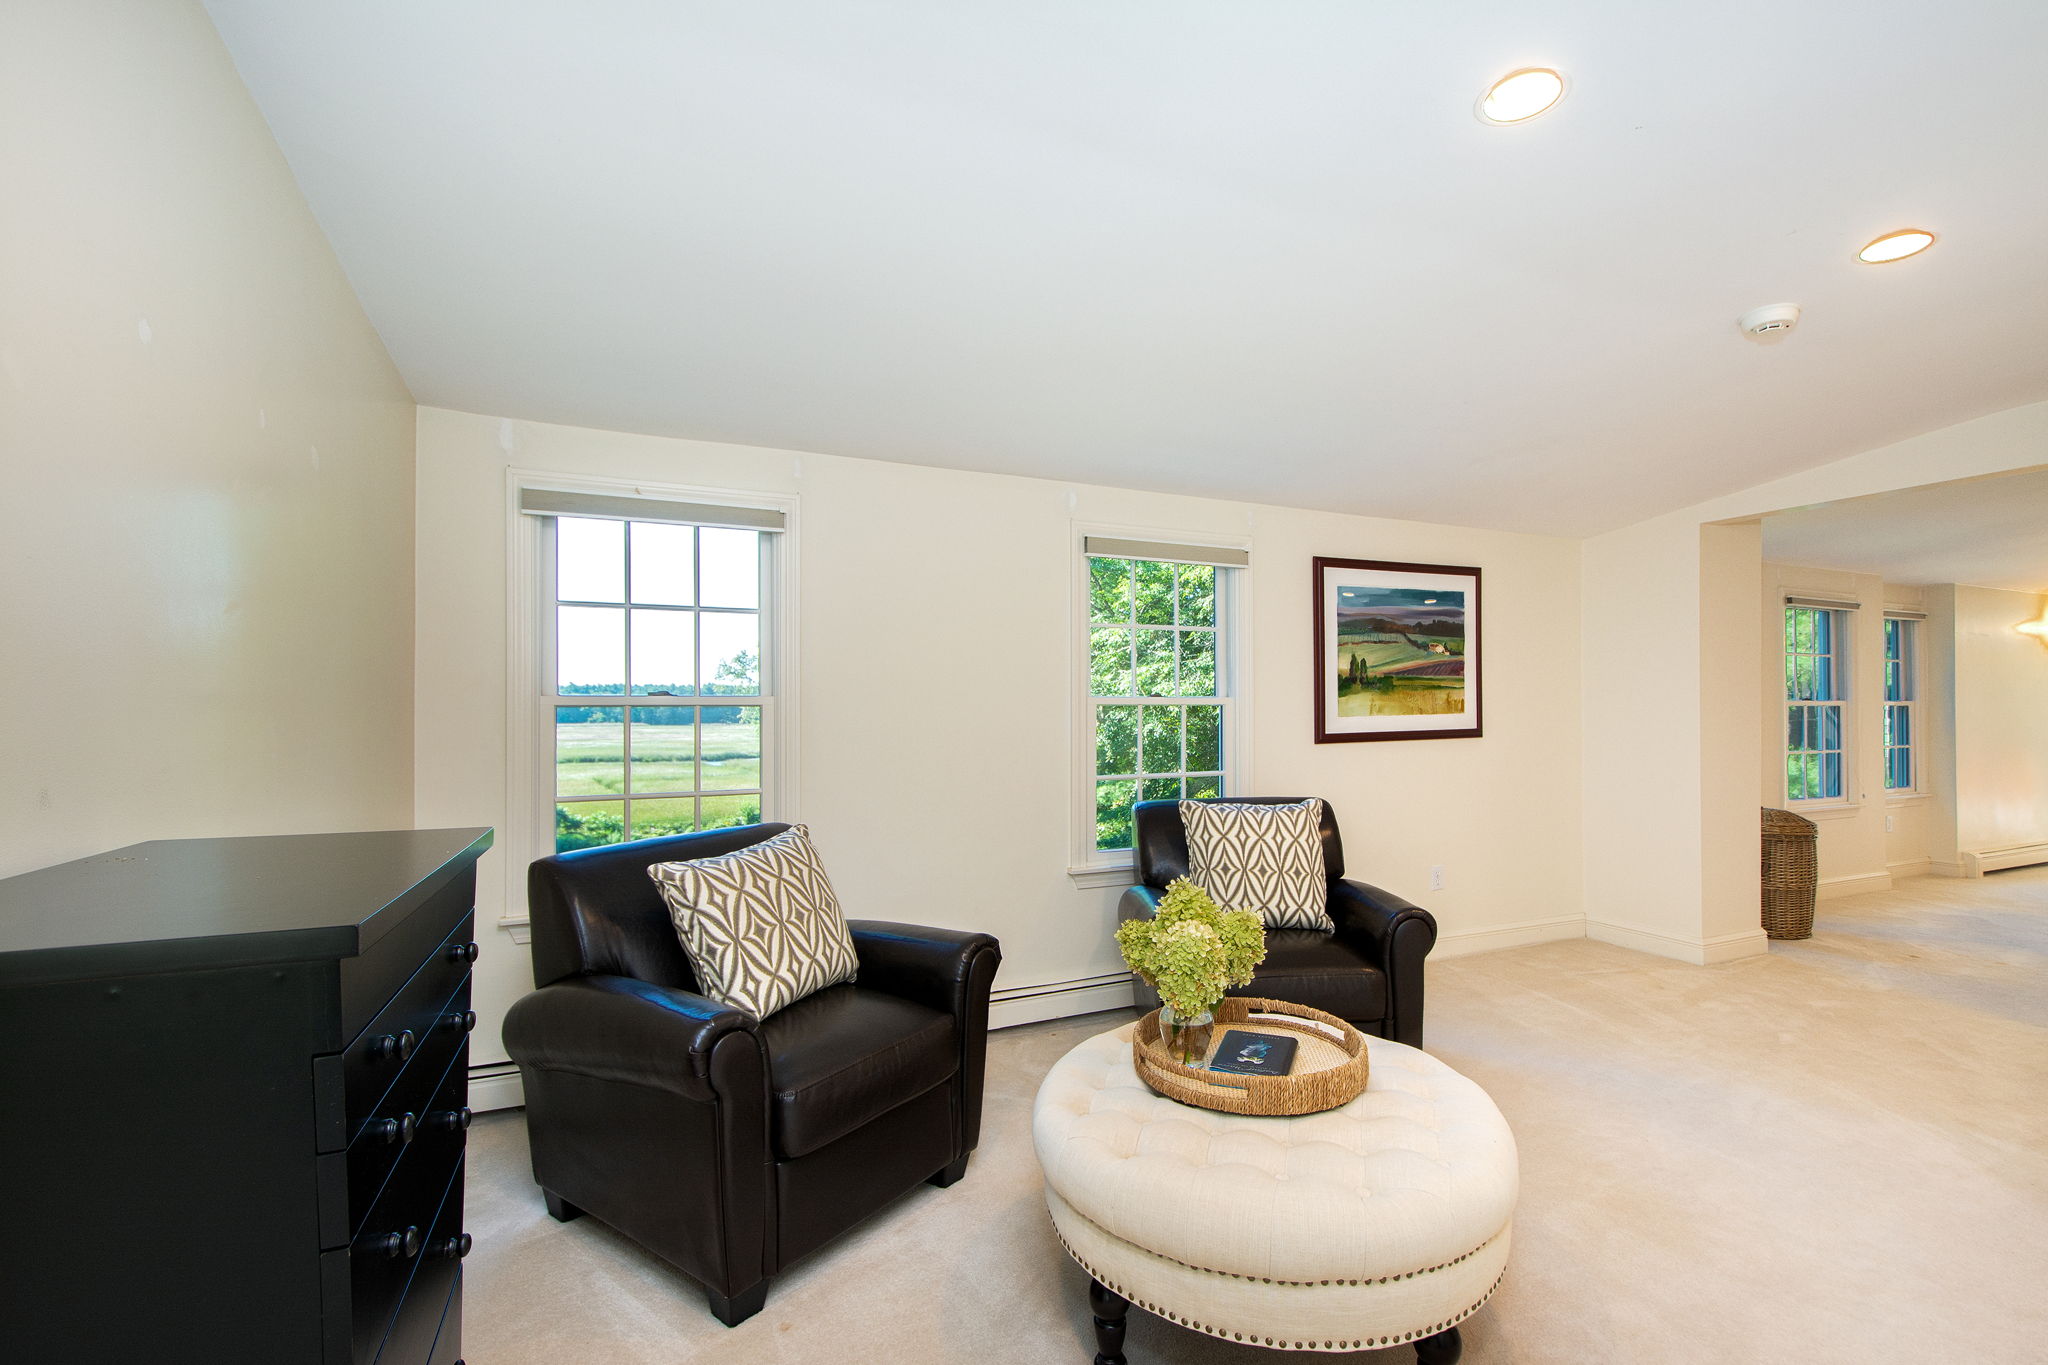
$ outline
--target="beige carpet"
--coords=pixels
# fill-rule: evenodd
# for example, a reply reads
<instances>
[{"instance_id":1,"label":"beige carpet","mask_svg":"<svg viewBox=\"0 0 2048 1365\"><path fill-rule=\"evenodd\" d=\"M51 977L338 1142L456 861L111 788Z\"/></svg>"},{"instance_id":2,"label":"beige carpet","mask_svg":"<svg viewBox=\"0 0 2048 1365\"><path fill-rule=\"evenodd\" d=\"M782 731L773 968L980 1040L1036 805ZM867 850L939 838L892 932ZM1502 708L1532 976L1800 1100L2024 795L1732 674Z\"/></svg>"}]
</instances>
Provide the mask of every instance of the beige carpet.
<instances>
[{"instance_id":1,"label":"beige carpet","mask_svg":"<svg viewBox=\"0 0 2048 1365\"><path fill-rule=\"evenodd\" d=\"M2028 1362L2048 1358L2048 868L1966 882L1919 878L1892 892L1824 903L1817 937L1744 962L1700 969L1590 941L1555 943L1432 964L1429 1049L1488 1088L1518 1134L1523 1184L1513 1257L1501 1292L1465 1326L1468 1363ZM696 1286L590 1218L559 1226L546 1217L526 1166L523 1120L516 1112L479 1119L473 1137L466 1353L470 1365L566 1365L571 1362L1088 1362L1093 1350L1081 1273L1065 1261L1048 1228L1029 1139L1029 1105L1040 1075L1075 1041L1124 1021L1121 1012L994 1034L984 1138L966 1179L946 1192L923 1188L777 1280L761 1315L730 1331L708 1316ZM1127 1349L1132 1362L1274 1362L1279 1353L1217 1342L1133 1311ZM1342 1357L1407 1365L1412 1349Z\"/></svg>"}]
</instances>

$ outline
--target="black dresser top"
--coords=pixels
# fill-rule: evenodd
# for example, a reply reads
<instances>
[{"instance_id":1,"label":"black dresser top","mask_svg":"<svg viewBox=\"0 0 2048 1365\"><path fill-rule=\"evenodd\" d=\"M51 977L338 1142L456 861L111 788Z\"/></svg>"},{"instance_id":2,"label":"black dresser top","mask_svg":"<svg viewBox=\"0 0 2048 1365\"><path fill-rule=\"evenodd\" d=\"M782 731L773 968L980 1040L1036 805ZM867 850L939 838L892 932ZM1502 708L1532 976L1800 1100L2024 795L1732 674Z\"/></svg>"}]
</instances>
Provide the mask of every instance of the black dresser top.
<instances>
[{"instance_id":1,"label":"black dresser top","mask_svg":"<svg viewBox=\"0 0 2048 1365\"><path fill-rule=\"evenodd\" d=\"M366 950L491 846L492 830L475 828L152 841L0 880L0 985L144 970L183 970L353 956Z\"/></svg>"}]
</instances>

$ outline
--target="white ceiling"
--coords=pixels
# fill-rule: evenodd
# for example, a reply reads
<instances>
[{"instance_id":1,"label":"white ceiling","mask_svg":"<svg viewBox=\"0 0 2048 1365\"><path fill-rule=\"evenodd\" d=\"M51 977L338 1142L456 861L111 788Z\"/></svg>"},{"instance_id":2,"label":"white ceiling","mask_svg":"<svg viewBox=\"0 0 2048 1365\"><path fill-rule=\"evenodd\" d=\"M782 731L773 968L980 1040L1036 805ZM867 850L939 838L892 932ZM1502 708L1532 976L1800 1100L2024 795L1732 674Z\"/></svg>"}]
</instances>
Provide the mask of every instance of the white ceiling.
<instances>
[{"instance_id":1,"label":"white ceiling","mask_svg":"<svg viewBox=\"0 0 2048 1365\"><path fill-rule=\"evenodd\" d=\"M2038 114L2048 7L2037 0L1643 3L1069 0L901 3L468 0L209 0L209 9L400 369L422 403L517 417L1486 526L1586 534L2048 394L2048 122ZM1573 88L1552 112L1517 128L1481 125L1471 107L1490 79L1530 63L1559 66ZM1906 224L1943 235L1928 256L1881 268L1852 261L1865 239ZM1769 349L1738 335L1738 314L1782 299L1805 306L1799 333Z\"/></svg>"},{"instance_id":2,"label":"white ceiling","mask_svg":"<svg viewBox=\"0 0 2048 1365\"><path fill-rule=\"evenodd\" d=\"M1880 575L1897 584L1961 583L2026 592L2048 592L2048 468L2016 474L1934 485L1782 512L1763 519L1764 553L1767 560Z\"/></svg>"}]
</instances>

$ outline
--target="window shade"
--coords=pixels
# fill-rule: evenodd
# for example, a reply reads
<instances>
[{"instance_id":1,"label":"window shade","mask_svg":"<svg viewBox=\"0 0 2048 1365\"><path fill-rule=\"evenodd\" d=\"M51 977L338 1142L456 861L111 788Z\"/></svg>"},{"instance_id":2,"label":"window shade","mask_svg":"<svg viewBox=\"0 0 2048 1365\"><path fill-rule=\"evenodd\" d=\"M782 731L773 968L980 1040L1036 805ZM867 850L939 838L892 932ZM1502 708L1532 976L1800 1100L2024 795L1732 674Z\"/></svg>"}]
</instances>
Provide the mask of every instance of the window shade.
<instances>
[{"instance_id":1,"label":"window shade","mask_svg":"<svg viewBox=\"0 0 2048 1365\"><path fill-rule=\"evenodd\" d=\"M1249 562L1248 551L1241 549L1122 539L1087 535L1084 539L1085 553L1090 556L1126 558L1177 563L1200 564L1222 567L1246 567Z\"/></svg>"},{"instance_id":2,"label":"window shade","mask_svg":"<svg viewBox=\"0 0 2048 1365\"><path fill-rule=\"evenodd\" d=\"M1917 610L1897 608L1886 608L1883 613L1884 617L1888 619L1913 620L1927 620L1927 613Z\"/></svg>"},{"instance_id":3,"label":"window shade","mask_svg":"<svg viewBox=\"0 0 2048 1365\"><path fill-rule=\"evenodd\" d=\"M785 513L772 509L697 503L638 495L585 493L536 488L522 488L519 497L519 509L523 514L674 523L754 529L776 533L785 529Z\"/></svg>"},{"instance_id":4,"label":"window shade","mask_svg":"<svg viewBox=\"0 0 2048 1365\"><path fill-rule=\"evenodd\" d=\"M1860 604L1853 600L1843 600L1804 596L1787 595L1784 600L1787 606L1815 608L1830 610L1857 610Z\"/></svg>"}]
</instances>

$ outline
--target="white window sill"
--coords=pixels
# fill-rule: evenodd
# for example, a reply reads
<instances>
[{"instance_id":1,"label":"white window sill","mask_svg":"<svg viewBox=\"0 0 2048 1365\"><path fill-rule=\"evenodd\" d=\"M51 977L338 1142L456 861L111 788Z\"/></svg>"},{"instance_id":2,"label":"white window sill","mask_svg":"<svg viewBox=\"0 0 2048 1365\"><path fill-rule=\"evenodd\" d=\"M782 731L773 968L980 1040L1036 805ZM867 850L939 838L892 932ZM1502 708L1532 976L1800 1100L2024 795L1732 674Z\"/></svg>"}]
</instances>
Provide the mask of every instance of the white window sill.
<instances>
[{"instance_id":1,"label":"white window sill","mask_svg":"<svg viewBox=\"0 0 2048 1365\"><path fill-rule=\"evenodd\" d=\"M1096 864L1068 867L1067 874L1077 888L1092 889L1115 887L1127 887L1136 883L1137 875L1133 864L1127 860L1112 864Z\"/></svg>"},{"instance_id":2,"label":"white window sill","mask_svg":"<svg viewBox=\"0 0 2048 1365\"><path fill-rule=\"evenodd\" d=\"M1931 798L1931 793L1923 791L1893 791L1886 794L1886 802L1890 805L1901 805L1926 801Z\"/></svg>"},{"instance_id":3,"label":"white window sill","mask_svg":"<svg viewBox=\"0 0 2048 1365\"><path fill-rule=\"evenodd\" d=\"M1829 821L1853 818L1861 812L1861 803L1843 803L1824 805L1810 805L1803 803L1788 803L1784 808L1793 813L1814 821Z\"/></svg>"}]
</instances>

